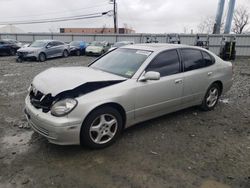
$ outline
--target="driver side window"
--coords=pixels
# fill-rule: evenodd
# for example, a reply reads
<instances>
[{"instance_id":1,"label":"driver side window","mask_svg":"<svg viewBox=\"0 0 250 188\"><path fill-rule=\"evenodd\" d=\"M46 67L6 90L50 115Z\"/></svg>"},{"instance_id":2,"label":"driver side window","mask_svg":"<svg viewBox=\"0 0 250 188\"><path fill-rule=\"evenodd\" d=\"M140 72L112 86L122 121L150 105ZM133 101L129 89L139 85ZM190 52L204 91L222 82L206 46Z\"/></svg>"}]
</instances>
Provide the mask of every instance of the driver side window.
<instances>
[{"instance_id":1,"label":"driver side window","mask_svg":"<svg viewBox=\"0 0 250 188\"><path fill-rule=\"evenodd\" d=\"M180 63L178 54L176 50L171 50L160 53L155 57L146 69L146 72L151 71L155 71L160 73L161 77L167 76L169 75L176 74L180 72Z\"/></svg>"}]
</instances>

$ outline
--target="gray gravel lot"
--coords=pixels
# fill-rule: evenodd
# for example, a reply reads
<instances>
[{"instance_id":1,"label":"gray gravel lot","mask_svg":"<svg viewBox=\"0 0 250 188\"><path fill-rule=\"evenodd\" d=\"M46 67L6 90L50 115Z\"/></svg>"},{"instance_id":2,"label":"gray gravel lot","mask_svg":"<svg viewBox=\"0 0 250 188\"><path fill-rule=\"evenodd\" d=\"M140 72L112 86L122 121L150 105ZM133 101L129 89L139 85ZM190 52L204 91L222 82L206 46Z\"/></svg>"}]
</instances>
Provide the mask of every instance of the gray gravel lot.
<instances>
[{"instance_id":1,"label":"gray gravel lot","mask_svg":"<svg viewBox=\"0 0 250 188\"><path fill-rule=\"evenodd\" d=\"M14 57L0 57L0 188L25 187L31 188L68 187L87 187L110 188L117 187L121 188L134 187L150 188L173 187L230 188L239 187L250 188L250 59L240 59L234 62L234 85L228 93L224 95L215 110L210 112L202 112L196 107L187 109L145 122L128 129L116 143L108 148L100 150L89 150L80 146L59 146L53 145L27 127L27 123L23 114L24 100L29 85L35 75L49 67L58 66L71 66L86 65L95 58L83 56L49 60L43 63L33 62L16 63Z\"/></svg>"}]
</instances>

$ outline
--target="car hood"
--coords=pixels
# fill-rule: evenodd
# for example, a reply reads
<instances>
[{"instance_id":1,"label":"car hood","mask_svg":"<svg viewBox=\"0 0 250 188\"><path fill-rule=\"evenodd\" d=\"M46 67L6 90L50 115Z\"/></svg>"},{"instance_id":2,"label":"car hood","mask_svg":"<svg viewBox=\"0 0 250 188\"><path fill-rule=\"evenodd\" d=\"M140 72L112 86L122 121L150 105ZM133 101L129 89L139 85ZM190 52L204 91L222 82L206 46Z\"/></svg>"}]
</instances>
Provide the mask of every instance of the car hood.
<instances>
[{"instance_id":1,"label":"car hood","mask_svg":"<svg viewBox=\"0 0 250 188\"><path fill-rule=\"evenodd\" d=\"M89 46L85 49L88 51L96 50L99 51L100 51L104 48L101 46Z\"/></svg>"},{"instance_id":2,"label":"car hood","mask_svg":"<svg viewBox=\"0 0 250 188\"><path fill-rule=\"evenodd\" d=\"M32 82L32 86L37 90L38 90L44 94L50 94L54 97L62 92L74 90L76 88L81 87L81 90L86 90L85 86L86 87L93 88L93 84L95 84L95 88L100 88L105 86L112 85L112 83L115 83L126 80L126 78L109 73L94 69L87 67L61 67L57 68L51 68L37 75ZM101 86L97 86L99 82Z\"/></svg>"},{"instance_id":3,"label":"car hood","mask_svg":"<svg viewBox=\"0 0 250 188\"><path fill-rule=\"evenodd\" d=\"M19 49L18 52L30 52L39 50L42 48L28 47L23 47Z\"/></svg>"}]
</instances>

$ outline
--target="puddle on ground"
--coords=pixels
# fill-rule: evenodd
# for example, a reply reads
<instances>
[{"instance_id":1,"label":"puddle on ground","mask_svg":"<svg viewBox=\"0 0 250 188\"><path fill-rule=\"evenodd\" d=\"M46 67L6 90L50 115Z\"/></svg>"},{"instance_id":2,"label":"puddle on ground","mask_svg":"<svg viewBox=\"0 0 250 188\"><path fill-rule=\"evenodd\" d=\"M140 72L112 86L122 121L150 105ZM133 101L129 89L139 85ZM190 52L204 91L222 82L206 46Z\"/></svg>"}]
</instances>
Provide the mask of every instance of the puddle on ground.
<instances>
[{"instance_id":1,"label":"puddle on ground","mask_svg":"<svg viewBox=\"0 0 250 188\"><path fill-rule=\"evenodd\" d=\"M23 94L27 92L28 91L22 91L18 92L10 92L9 91L8 96L14 96Z\"/></svg>"},{"instance_id":2,"label":"puddle on ground","mask_svg":"<svg viewBox=\"0 0 250 188\"><path fill-rule=\"evenodd\" d=\"M15 74L6 74L2 76L7 77L11 77L16 76L20 76L22 74L17 73Z\"/></svg>"},{"instance_id":3,"label":"puddle on ground","mask_svg":"<svg viewBox=\"0 0 250 188\"><path fill-rule=\"evenodd\" d=\"M4 121L5 119L5 122L10 123L12 123L16 121L17 119L10 117L5 117Z\"/></svg>"},{"instance_id":4,"label":"puddle on ground","mask_svg":"<svg viewBox=\"0 0 250 188\"><path fill-rule=\"evenodd\" d=\"M202 184L200 188L230 188L230 186L226 185L216 181L212 180L208 180L206 181Z\"/></svg>"},{"instance_id":5,"label":"puddle on ground","mask_svg":"<svg viewBox=\"0 0 250 188\"><path fill-rule=\"evenodd\" d=\"M31 139L33 132L34 131L26 131L24 132L15 134L11 136L6 136L2 138L2 143L1 145L6 149L10 149L14 151L19 153L26 152L29 148L29 142Z\"/></svg>"}]
</instances>

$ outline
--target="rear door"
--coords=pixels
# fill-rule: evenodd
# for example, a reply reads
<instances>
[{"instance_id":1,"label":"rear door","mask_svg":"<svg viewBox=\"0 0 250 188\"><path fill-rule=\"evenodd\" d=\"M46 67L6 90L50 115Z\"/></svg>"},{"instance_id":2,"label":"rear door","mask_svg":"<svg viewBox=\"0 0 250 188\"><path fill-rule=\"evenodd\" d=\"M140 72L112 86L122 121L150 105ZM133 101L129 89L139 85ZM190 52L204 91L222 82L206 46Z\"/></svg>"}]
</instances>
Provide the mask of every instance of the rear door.
<instances>
[{"instance_id":1,"label":"rear door","mask_svg":"<svg viewBox=\"0 0 250 188\"><path fill-rule=\"evenodd\" d=\"M214 62L212 58L207 52L196 49L180 49L182 60L184 72L183 78L184 76L183 93L183 104L196 104L201 102L210 84L213 77L213 71L211 70L211 66Z\"/></svg>"},{"instance_id":2,"label":"rear door","mask_svg":"<svg viewBox=\"0 0 250 188\"><path fill-rule=\"evenodd\" d=\"M156 56L145 70L145 72L151 71L155 71L161 74L160 80L144 81L138 81L136 86L135 115L136 120L138 121L151 118L168 112L173 111L180 106L183 89L183 76L181 70L180 62L177 50L170 50L161 53Z\"/></svg>"},{"instance_id":3,"label":"rear door","mask_svg":"<svg viewBox=\"0 0 250 188\"><path fill-rule=\"evenodd\" d=\"M58 41L56 41L56 46L57 44L56 51L56 56L62 56L63 54L64 48L65 50L64 45L66 45L62 42Z\"/></svg>"}]
</instances>

